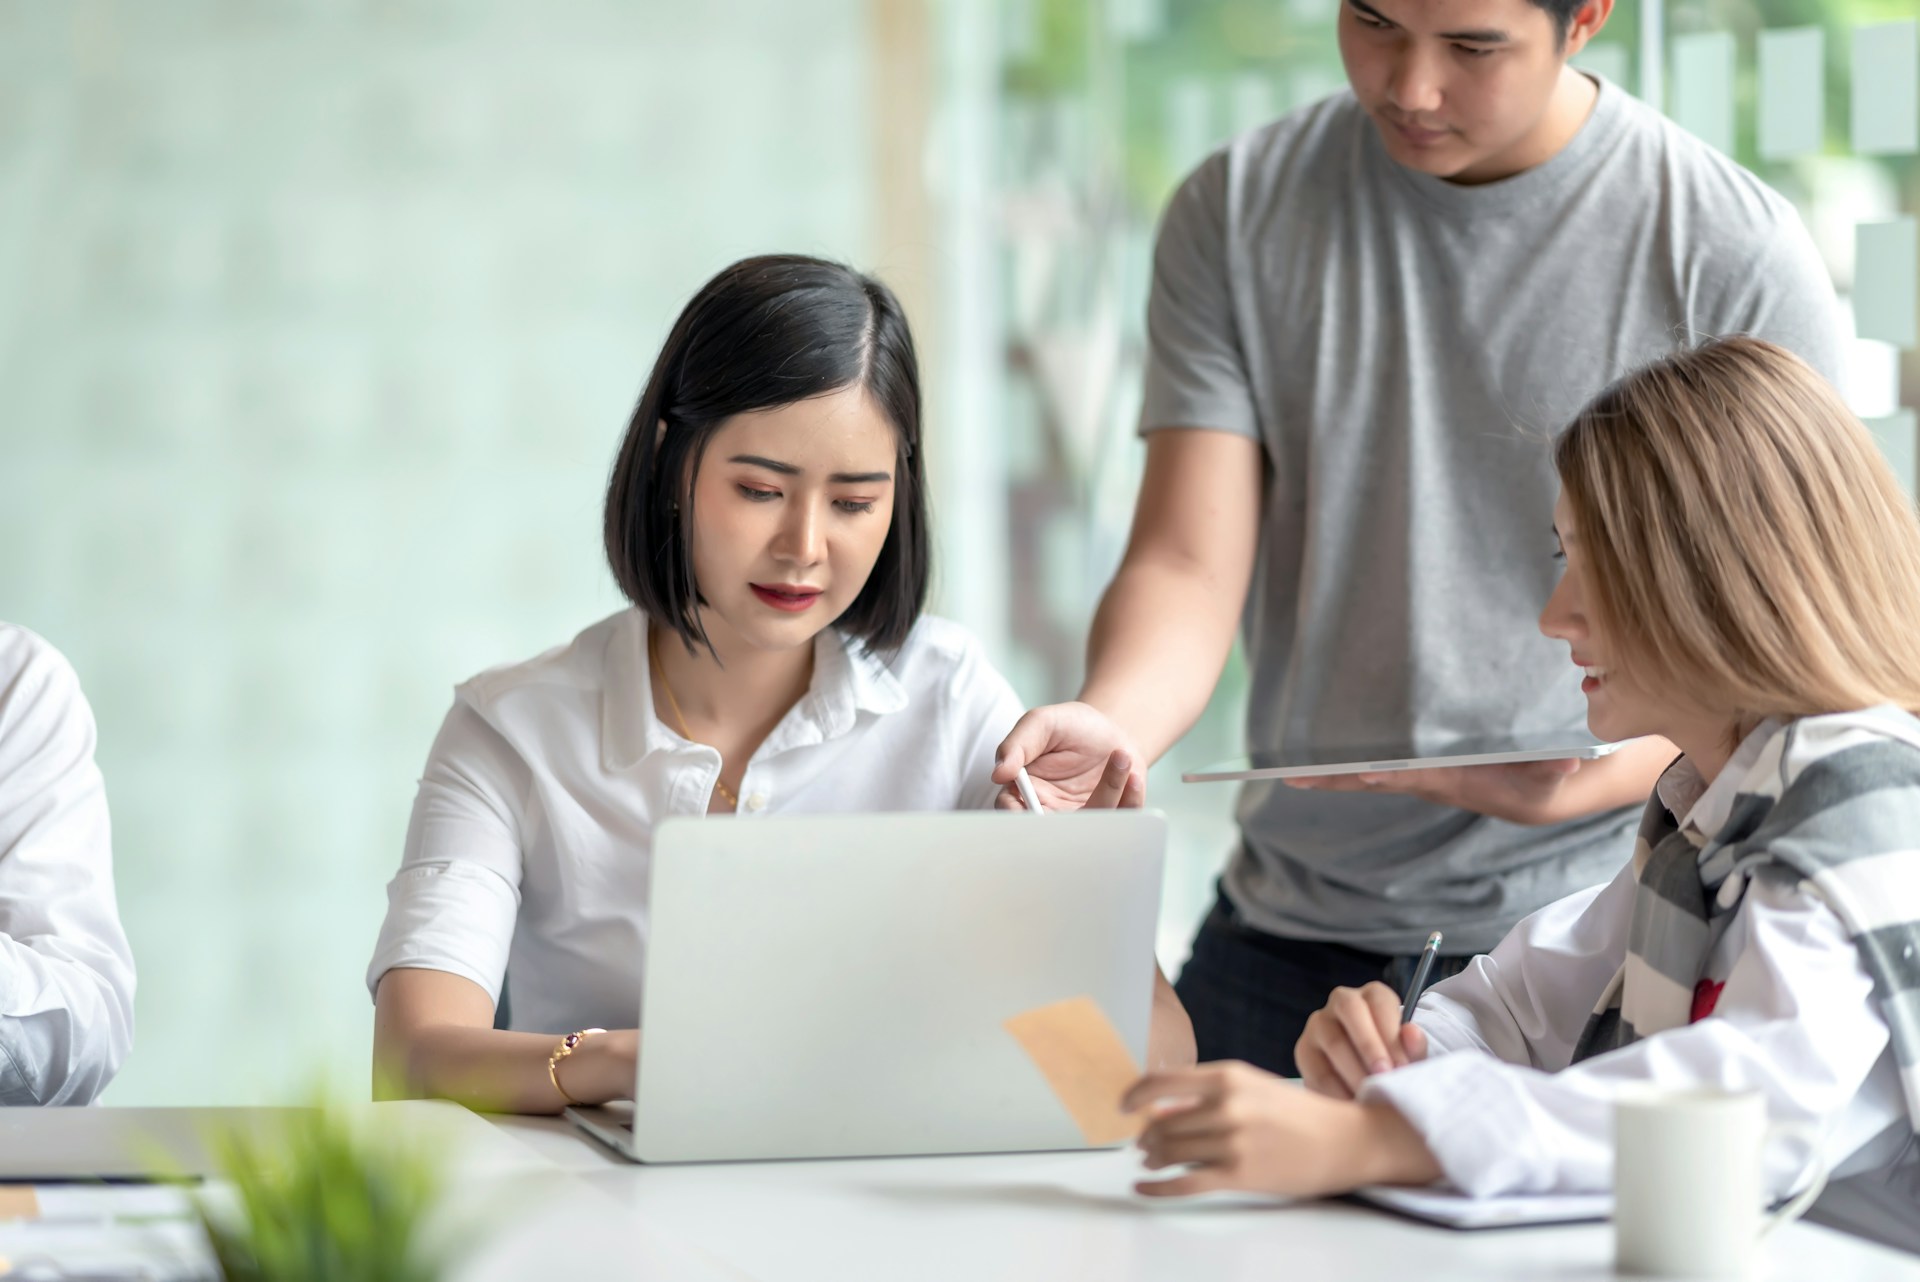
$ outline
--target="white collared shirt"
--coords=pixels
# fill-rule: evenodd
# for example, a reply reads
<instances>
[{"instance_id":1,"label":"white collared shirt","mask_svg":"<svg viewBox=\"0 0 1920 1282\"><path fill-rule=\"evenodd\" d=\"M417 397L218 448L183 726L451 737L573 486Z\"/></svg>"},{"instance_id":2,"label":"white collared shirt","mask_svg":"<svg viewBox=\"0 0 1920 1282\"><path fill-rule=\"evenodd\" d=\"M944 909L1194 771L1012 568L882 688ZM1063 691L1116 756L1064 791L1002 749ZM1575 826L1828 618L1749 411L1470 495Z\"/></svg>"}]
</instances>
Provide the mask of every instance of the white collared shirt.
<instances>
[{"instance_id":1,"label":"white collared shirt","mask_svg":"<svg viewBox=\"0 0 1920 1282\"><path fill-rule=\"evenodd\" d=\"M704 815L722 761L717 750L675 734L654 714L644 616L629 609L595 624L566 645L521 663L489 670L462 685L431 751L416 797L400 870L388 886L389 907L366 978L371 992L394 966L439 970L469 978L499 1003L505 980L508 1024L513 1029L560 1033L591 1026L632 1027L637 1024L649 922L646 892L653 826L670 815ZM968 633L948 620L923 616L896 655L874 657L830 627L818 635L811 687L749 759L738 787L740 823L764 814L949 810L990 807L999 789L989 779L997 748L1023 706Z\"/></svg>"},{"instance_id":2,"label":"white collared shirt","mask_svg":"<svg viewBox=\"0 0 1920 1282\"><path fill-rule=\"evenodd\" d=\"M1776 864L1722 886L1726 894L1744 893L1709 948L1703 979L1725 983L1709 1016L1569 1066L1572 1054L1594 1006L1623 963L1638 889L1631 861L1612 882L1557 901L1520 922L1497 947L1422 997L1415 1019L1429 1039L1429 1059L1367 1080L1361 1097L1387 1099L1419 1130L1450 1183L1474 1195L1608 1190L1612 1184L1612 1104L1623 1088L1643 1084L1674 1089L1754 1090L1764 1095L1770 1120L1807 1125L1825 1137L1823 1151L1836 1176L1874 1170L1918 1158L1889 1031L1856 946L1840 918L1800 876ZM1657 793L1697 846L1727 823L1743 781L1771 739L1755 732L1708 786L1684 758L1662 775ZM1783 1197L1807 1174L1807 1145L1783 1140L1768 1145L1767 1188Z\"/></svg>"},{"instance_id":3,"label":"white collared shirt","mask_svg":"<svg viewBox=\"0 0 1920 1282\"><path fill-rule=\"evenodd\" d=\"M96 725L71 665L44 640L20 627L0 623L0 1105L88 1104L105 1088L129 1053L133 1037L135 975L132 955L117 912L105 785L94 759Z\"/></svg>"}]
</instances>

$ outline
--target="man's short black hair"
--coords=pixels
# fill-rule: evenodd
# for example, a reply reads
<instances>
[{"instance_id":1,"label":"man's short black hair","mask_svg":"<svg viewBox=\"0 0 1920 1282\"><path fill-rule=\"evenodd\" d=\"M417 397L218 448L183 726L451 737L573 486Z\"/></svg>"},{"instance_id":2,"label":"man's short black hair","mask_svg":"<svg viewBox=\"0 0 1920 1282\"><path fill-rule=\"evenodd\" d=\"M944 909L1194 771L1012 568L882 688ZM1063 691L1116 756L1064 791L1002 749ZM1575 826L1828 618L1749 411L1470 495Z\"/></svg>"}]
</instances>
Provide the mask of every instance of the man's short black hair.
<instances>
[{"instance_id":1,"label":"man's short black hair","mask_svg":"<svg viewBox=\"0 0 1920 1282\"><path fill-rule=\"evenodd\" d=\"M691 546L693 481L706 445L726 420L741 413L776 408L859 385L897 430L892 518L883 548L866 584L835 624L871 651L897 651L924 608L932 569L920 440L921 396L912 336L899 301L884 284L843 265L805 256L777 255L744 259L720 272L697 293L677 319L634 411L610 478L604 513L604 543L610 567L624 595L650 618L674 629L686 644L711 646L700 623Z\"/></svg>"},{"instance_id":2,"label":"man's short black hair","mask_svg":"<svg viewBox=\"0 0 1920 1282\"><path fill-rule=\"evenodd\" d=\"M1548 13L1554 23L1557 34L1563 44L1573 18L1589 0L1529 0L1532 4Z\"/></svg>"}]
</instances>

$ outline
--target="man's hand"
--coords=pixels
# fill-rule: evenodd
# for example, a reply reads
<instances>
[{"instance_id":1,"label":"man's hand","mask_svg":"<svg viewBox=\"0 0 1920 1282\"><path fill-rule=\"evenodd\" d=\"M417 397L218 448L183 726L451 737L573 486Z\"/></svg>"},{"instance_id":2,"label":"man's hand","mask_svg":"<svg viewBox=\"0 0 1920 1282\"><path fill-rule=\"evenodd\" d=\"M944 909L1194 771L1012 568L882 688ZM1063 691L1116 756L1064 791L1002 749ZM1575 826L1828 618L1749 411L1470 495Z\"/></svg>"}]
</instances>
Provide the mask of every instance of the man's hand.
<instances>
[{"instance_id":1,"label":"man's hand","mask_svg":"<svg viewBox=\"0 0 1920 1282\"><path fill-rule=\"evenodd\" d=\"M1326 1006L1310 1016L1295 1047L1295 1060L1306 1088L1342 1101L1354 1099L1364 1078L1426 1058L1427 1044L1424 1032L1414 1024L1401 1024L1402 999L1386 985L1375 980L1361 988L1343 987L1334 989Z\"/></svg>"},{"instance_id":2,"label":"man's hand","mask_svg":"<svg viewBox=\"0 0 1920 1282\"><path fill-rule=\"evenodd\" d=\"M1566 784L1587 764L1575 758L1538 762L1433 768L1285 780L1289 786L1307 790L1368 792L1414 796L1434 804L1472 811L1517 824L1540 825L1560 822L1579 813L1565 803Z\"/></svg>"},{"instance_id":3,"label":"man's hand","mask_svg":"<svg viewBox=\"0 0 1920 1282\"><path fill-rule=\"evenodd\" d=\"M1662 737L1648 736L1629 741L1610 754L1594 760L1565 759L1554 761L1425 769L1287 780L1289 786L1312 790L1390 793L1415 796L1427 801L1525 825L1555 824L1646 801L1659 777L1678 753L1674 745Z\"/></svg>"},{"instance_id":4,"label":"man's hand","mask_svg":"<svg viewBox=\"0 0 1920 1282\"><path fill-rule=\"evenodd\" d=\"M1439 1177L1441 1170L1417 1132L1388 1104L1329 1100L1246 1064L1227 1062L1147 1076L1128 1091L1121 1106L1128 1111L1151 1109L1153 1118L1138 1141L1148 1170L1184 1165L1189 1170L1171 1179L1138 1183L1135 1190L1152 1197L1172 1197L1228 1188L1306 1198L1336 1194L1370 1183L1427 1183Z\"/></svg>"},{"instance_id":5,"label":"man's hand","mask_svg":"<svg viewBox=\"0 0 1920 1282\"><path fill-rule=\"evenodd\" d=\"M1048 811L1090 808L1138 808L1144 804L1145 772L1117 725L1091 705L1076 702L1040 707L1025 713L1000 746L992 779L1003 787L995 806L1004 809L1024 809L1013 781L1024 764L1043 807Z\"/></svg>"}]
</instances>

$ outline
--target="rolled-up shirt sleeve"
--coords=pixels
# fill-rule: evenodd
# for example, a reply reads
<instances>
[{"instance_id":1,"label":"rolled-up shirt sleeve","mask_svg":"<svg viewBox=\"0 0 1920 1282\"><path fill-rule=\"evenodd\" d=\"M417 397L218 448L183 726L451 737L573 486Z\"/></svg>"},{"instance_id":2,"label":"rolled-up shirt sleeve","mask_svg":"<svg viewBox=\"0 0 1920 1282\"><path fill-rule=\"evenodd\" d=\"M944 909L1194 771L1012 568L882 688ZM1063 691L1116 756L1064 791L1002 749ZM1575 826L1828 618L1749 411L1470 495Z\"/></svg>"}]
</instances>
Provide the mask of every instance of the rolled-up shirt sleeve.
<instances>
[{"instance_id":1,"label":"rolled-up shirt sleeve","mask_svg":"<svg viewBox=\"0 0 1920 1282\"><path fill-rule=\"evenodd\" d=\"M1540 1057L1514 1053L1529 1009L1521 1003L1511 1024L1477 1020L1483 1043L1368 1079L1361 1097L1387 1100L1420 1132L1450 1183L1473 1196L1607 1190L1612 1184L1611 1107L1625 1087L1759 1091L1772 1121L1803 1124L1823 1136L1826 1155L1836 1167L1864 1143L1904 1119L1904 1105L1893 1080L1888 1029L1873 999L1873 983L1839 917L1795 876L1771 870L1754 875L1729 933L1738 949L1713 1015L1552 1072L1569 1052L1570 1013L1545 1029ZM1806 1177L1806 1143L1782 1140L1769 1145L1765 1170L1770 1193L1784 1196Z\"/></svg>"},{"instance_id":2,"label":"rolled-up shirt sleeve","mask_svg":"<svg viewBox=\"0 0 1920 1282\"><path fill-rule=\"evenodd\" d=\"M118 914L112 867L110 827L104 782L95 761L96 727L74 671L57 652L30 635L11 628L0 639L0 1104L89 1104L109 1082L132 1049L135 978L132 954Z\"/></svg>"},{"instance_id":3,"label":"rolled-up shirt sleeve","mask_svg":"<svg viewBox=\"0 0 1920 1282\"><path fill-rule=\"evenodd\" d=\"M434 743L414 801L401 867L388 886L388 908L366 979L372 995L386 971L400 967L430 969L462 976L481 986L498 1005L520 902L523 827L532 774L524 760L463 697L451 709Z\"/></svg>"},{"instance_id":4,"label":"rolled-up shirt sleeve","mask_svg":"<svg viewBox=\"0 0 1920 1282\"><path fill-rule=\"evenodd\" d=\"M1461 973L1433 986L1420 1001L1415 1017L1434 1053L1474 1049L1506 1061L1550 1070L1565 1067L1596 1001L1623 962L1636 885L1632 867L1628 864L1612 882L1562 898L1523 919L1490 953L1475 957Z\"/></svg>"}]
</instances>

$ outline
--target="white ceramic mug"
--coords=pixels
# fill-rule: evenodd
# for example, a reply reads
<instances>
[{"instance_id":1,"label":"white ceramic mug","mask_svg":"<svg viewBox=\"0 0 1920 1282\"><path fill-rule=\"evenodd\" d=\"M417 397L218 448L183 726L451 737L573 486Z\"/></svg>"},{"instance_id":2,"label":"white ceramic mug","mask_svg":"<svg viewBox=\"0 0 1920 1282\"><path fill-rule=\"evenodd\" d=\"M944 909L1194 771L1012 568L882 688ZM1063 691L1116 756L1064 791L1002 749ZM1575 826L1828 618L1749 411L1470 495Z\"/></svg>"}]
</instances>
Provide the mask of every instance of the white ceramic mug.
<instances>
[{"instance_id":1,"label":"white ceramic mug","mask_svg":"<svg viewBox=\"0 0 1920 1282\"><path fill-rule=\"evenodd\" d=\"M1812 1128L1785 1124L1768 1127L1764 1099L1755 1092L1693 1091L1639 1091L1615 1101L1615 1264L1624 1273L1738 1278L1750 1272L1756 1243L1771 1230L1803 1213L1823 1189L1827 1174L1819 1136ZM1766 1212L1762 1155L1768 1142L1795 1137L1807 1145L1814 1171L1800 1192L1778 1209Z\"/></svg>"}]
</instances>

